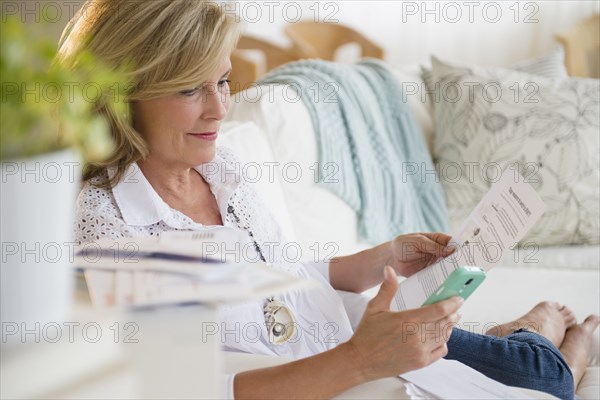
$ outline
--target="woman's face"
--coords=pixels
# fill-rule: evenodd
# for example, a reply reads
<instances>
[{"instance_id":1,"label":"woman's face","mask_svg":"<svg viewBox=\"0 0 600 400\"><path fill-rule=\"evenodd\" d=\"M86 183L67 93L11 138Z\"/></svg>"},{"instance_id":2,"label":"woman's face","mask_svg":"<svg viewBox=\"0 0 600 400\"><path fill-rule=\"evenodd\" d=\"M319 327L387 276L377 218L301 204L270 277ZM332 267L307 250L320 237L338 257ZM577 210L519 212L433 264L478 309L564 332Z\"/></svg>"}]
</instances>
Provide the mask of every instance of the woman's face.
<instances>
[{"instance_id":1,"label":"woman's face","mask_svg":"<svg viewBox=\"0 0 600 400\"><path fill-rule=\"evenodd\" d=\"M165 165L189 168L211 161L214 157L216 149L216 140L221 122L227 114L229 107L229 88L227 79L231 69L231 63L228 58L220 66L210 80L203 85L171 95L155 99L140 101L133 103L134 126L143 136L149 147L149 160L159 161Z\"/></svg>"}]
</instances>

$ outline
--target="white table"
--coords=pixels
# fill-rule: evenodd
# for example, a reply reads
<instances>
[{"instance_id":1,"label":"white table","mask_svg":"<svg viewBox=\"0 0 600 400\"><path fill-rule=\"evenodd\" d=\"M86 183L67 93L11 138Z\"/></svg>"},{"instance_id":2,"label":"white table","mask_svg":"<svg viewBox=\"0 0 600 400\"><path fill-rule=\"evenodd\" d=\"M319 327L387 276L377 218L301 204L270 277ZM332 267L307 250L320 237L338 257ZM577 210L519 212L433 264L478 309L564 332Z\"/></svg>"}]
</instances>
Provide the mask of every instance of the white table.
<instances>
[{"instance_id":1,"label":"white table","mask_svg":"<svg viewBox=\"0 0 600 400\"><path fill-rule=\"evenodd\" d=\"M213 307L195 305L142 310L124 313L97 311L88 306L79 305L74 311L72 320L32 329L24 338L26 343L2 344L0 372L1 398L41 399L46 398L80 399L93 398L215 398L220 396L218 383L221 364L218 339L216 335L202 335L204 324L216 322L216 313Z\"/></svg>"}]
</instances>

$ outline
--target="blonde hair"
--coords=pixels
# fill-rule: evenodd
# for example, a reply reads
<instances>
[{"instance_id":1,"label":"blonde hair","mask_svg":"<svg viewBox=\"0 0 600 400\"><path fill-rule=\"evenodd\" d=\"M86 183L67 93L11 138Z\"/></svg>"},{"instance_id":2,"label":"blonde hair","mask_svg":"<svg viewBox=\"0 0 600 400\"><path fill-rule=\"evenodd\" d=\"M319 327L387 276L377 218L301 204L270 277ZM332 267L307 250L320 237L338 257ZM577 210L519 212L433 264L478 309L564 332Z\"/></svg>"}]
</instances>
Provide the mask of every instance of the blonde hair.
<instances>
[{"instance_id":1,"label":"blonde hair","mask_svg":"<svg viewBox=\"0 0 600 400\"><path fill-rule=\"evenodd\" d=\"M194 87L206 81L235 47L241 32L236 17L216 3L206 0L139 0L135 1L109 0L88 0L66 26L60 39L57 61L76 68L78 55L83 51L88 51L111 68L126 69L129 83L126 98L127 102L156 98ZM148 147L142 136L134 129L131 114L131 106L125 115L117 115L114 109L99 102L95 109L109 120L114 147L108 159L87 164L84 173L85 181L98 176L108 167L116 167L115 177L97 186L112 187L121 180L128 166L148 155Z\"/></svg>"}]
</instances>

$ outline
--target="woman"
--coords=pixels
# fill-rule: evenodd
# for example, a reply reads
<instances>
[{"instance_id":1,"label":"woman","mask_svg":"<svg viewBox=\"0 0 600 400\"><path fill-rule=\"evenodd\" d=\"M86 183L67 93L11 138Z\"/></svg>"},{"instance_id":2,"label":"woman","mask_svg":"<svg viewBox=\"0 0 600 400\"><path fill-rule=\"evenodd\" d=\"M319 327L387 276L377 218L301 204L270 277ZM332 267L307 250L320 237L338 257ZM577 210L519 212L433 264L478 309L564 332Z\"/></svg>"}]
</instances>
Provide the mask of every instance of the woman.
<instances>
[{"instance_id":1,"label":"woman","mask_svg":"<svg viewBox=\"0 0 600 400\"><path fill-rule=\"evenodd\" d=\"M249 185L237 176L208 172L208 164L222 171L238 162L227 150L215 147L219 128L229 109L228 77L231 67L228 57L239 35L234 16L208 1L140 1L133 15L121 12L118 0L102 0L84 5L83 11L74 17L61 38L60 61L73 64L80 49L87 48L114 68L129 64L133 85L128 97L131 115L118 115L102 105L98 109L109 116L116 147L108 160L88 166L85 176L87 182L78 199L77 236L80 243L107 237L133 237L157 235L170 230L243 229L254 244L257 257L292 273L317 280L322 286L316 291L291 293L261 302L253 302L225 309L221 315L226 329L233 330L238 323L264 327L256 341L235 335L225 336L225 349L293 357L298 360L278 367L242 372L229 380L229 393L237 398L332 397L356 385L379 378L393 376L428 365L441 357L458 360L506 384L543 390L563 398L573 398L574 387L582 377L593 330L598 326L598 317L591 316L579 325L568 308L549 302L541 303L520 319L498 327L486 337L453 328L459 319L460 299L454 298L415 310L390 312L390 304L397 286L396 274L408 276L426 266L434 258L451 254L446 247L449 237L441 233L402 235L392 241L351 256L334 258L330 263L289 264L278 252L266 251L266 242L283 243L280 230ZM334 289L360 292L382 283L379 293L369 303L355 331ZM286 340L289 333L278 329L272 308L279 305L296 323L300 333L296 340ZM408 242L420 250L409 258L402 250ZM535 327L535 332L520 328Z\"/></svg>"}]
</instances>

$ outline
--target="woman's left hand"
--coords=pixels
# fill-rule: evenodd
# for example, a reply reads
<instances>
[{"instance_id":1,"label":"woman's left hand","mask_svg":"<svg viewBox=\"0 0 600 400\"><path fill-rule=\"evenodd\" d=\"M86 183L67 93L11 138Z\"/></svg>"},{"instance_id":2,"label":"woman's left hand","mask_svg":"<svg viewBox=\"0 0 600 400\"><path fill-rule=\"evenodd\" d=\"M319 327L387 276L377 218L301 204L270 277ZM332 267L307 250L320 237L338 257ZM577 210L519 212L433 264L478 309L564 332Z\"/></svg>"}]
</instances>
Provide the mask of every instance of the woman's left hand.
<instances>
[{"instance_id":1,"label":"woman's left hand","mask_svg":"<svg viewBox=\"0 0 600 400\"><path fill-rule=\"evenodd\" d=\"M455 250L446 246L452 237L443 233L414 233L412 234L400 235L390 242L392 257L391 264L398 274L407 277L417 272L427 266L435 262L438 258L450 255Z\"/></svg>"}]
</instances>

